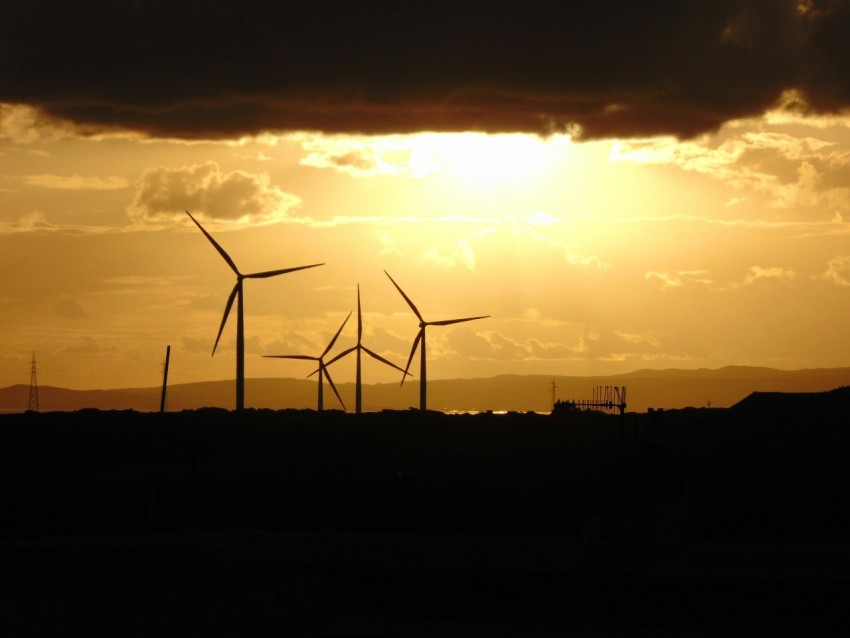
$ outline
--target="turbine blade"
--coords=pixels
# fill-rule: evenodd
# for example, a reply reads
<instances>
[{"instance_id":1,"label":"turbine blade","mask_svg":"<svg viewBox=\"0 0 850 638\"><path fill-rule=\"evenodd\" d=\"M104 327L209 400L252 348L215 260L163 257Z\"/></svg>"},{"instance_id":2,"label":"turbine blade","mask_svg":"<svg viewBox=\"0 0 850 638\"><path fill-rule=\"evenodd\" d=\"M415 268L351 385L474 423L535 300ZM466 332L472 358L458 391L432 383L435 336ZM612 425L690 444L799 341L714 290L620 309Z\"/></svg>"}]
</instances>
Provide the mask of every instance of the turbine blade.
<instances>
[{"instance_id":1,"label":"turbine blade","mask_svg":"<svg viewBox=\"0 0 850 638\"><path fill-rule=\"evenodd\" d=\"M324 265L324 262L319 264L316 264L269 271L247 274L243 276L246 278L266 278L300 270L312 268Z\"/></svg>"},{"instance_id":2,"label":"turbine blade","mask_svg":"<svg viewBox=\"0 0 850 638\"><path fill-rule=\"evenodd\" d=\"M240 282L237 281L227 301L220 327L217 335L212 353L214 355L222 333L224 328L234 301L240 286Z\"/></svg>"},{"instance_id":3,"label":"turbine blade","mask_svg":"<svg viewBox=\"0 0 850 638\"><path fill-rule=\"evenodd\" d=\"M418 346L424 335L425 326L423 326L419 331L413 343L407 363L405 368L403 377L400 385L403 385L405 379L408 374L409 368Z\"/></svg>"},{"instance_id":4,"label":"turbine blade","mask_svg":"<svg viewBox=\"0 0 850 638\"><path fill-rule=\"evenodd\" d=\"M333 391L343 408L343 410L347 410L346 409L345 405L329 373L329 372L325 366L321 366L324 368L324 373Z\"/></svg>"},{"instance_id":5,"label":"turbine blade","mask_svg":"<svg viewBox=\"0 0 850 638\"><path fill-rule=\"evenodd\" d=\"M422 316L416 307L410 299L390 275L386 270L385 273L396 288L421 322L425 322Z\"/></svg>"},{"instance_id":6,"label":"turbine blade","mask_svg":"<svg viewBox=\"0 0 850 638\"><path fill-rule=\"evenodd\" d=\"M240 275L239 271L234 262L228 254L188 211L185 211L202 232L212 244L236 274Z\"/></svg>"},{"instance_id":7,"label":"turbine blade","mask_svg":"<svg viewBox=\"0 0 850 638\"><path fill-rule=\"evenodd\" d=\"M263 358L276 358L287 359L310 360L317 361L318 357L306 355L263 355Z\"/></svg>"},{"instance_id":8,"label":"turbine blade","mask_svg":"<svg viewBox=\"0 0 850 638\"><path fill-rule=\"evenodd\" d=\"M358 346L360 345L362 336L362 322L361 309L360 294L359 283L357 286L357 302L358 318L357 341Z\"/></svg>"},{"instance_id":9,"label":"turbine blade","mask_svg":"<svg viewBox=\"0 0 850 638\"><path fill-rule=\"evenodd\" d=\"M346 324L352 313L350 312L349 314L343 322L338 330L328 345L319 358L322 359L331 349L335 343L340 334L342 330Z\"/></svg>"},{"instance_id":10,"label":"turbine blade","mask_svg":"<svg viewBox=\"0 0 850 638\"><path fill-rule=\"evenodd\" d=\"M489 316L475 316L477 317L472 317L457 319L428 322L427 321L428 325L444 326L458 323L481 319L485 318L489 318Z\"/></svg>"},{"instance_id":11,"label":"turbine blade","mask_svg":"<svg viewBox=\"0 0 850 638\"><path fill-rule=\"evenodd\" d=\"M357 350L358 346L354 346L340 353L334 357L329 361L325 363L325 366L328 366L335 362L354 351Z\"/></svg>"},{"instance_id":12,"label":"turbine blade","mask_svg":"<svg viewBox=\"0 0 850 638\"><path fill-rule=\"evenodd\" d=\"M320 368L318 368L312 372L305 377L305 378L309 378L317 374L320 370Z\"/></svg>"},{"instance_id":13,"label":"turbine blade","mask_svg":"<svg viewBox=\"0 0 850 638\"><path fill-rule=\"evenodd\" d=\"M406 375L410 373L377 354L365 347L361 349L375 359L388 365L402 372Z\"/></svg>"}]
</instances>

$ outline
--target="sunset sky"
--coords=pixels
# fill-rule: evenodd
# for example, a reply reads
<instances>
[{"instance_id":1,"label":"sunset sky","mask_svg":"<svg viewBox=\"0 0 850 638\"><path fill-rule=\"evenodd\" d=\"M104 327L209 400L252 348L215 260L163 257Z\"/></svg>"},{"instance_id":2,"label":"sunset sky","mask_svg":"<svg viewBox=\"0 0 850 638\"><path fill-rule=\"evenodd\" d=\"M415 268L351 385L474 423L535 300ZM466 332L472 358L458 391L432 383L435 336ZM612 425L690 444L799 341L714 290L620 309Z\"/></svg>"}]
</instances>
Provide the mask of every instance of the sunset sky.
<instances>
[{"instance_id":1,"label":"sunset sky","mask_svg":"<svg viewBox=\"0 0 850 638\"><path fill-rule=\"evenodd\" d=\"M429 321L488 314L484 320L428 330L430 378L478 377L499 374L608 375L644 368L711 368L741 364L791 369L850 365L850 69L848 2L811 0L551 3L486 3L292 2L269 13L251 4L137 2L4 2L0 44L0 386L29 382L30 357L36 352L40 383L79 389L158 385L166 346L172 345L172 383L234 378L235 315L231 317L215 356L210 355L234 274L183 212L194 214L245 273L324 262L325 266L245 284L246 377L303 377L313 370L308 362L261 358L273 354L319 355L362 293L364 345L403 367L419 324L383 271L389 272ZM370 361L363 364L366 383L399 380L399 373ZM334 381L353 381L352 358L333 364ZM353 346L357 326L350 320L333 352Z\"/></svg>"}]
</instances>

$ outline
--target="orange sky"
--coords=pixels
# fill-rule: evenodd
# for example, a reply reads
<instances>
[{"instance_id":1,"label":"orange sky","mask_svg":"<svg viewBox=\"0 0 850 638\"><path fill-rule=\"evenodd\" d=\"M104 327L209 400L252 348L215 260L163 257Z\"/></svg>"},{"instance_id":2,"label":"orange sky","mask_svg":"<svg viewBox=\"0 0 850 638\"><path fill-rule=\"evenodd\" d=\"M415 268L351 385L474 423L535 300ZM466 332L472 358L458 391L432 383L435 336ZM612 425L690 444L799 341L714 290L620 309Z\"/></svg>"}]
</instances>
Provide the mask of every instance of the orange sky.
<instances>
[{"instance_id":1,"label":"orange sky","mask_svg":"<svg viewBox=\"0 0 850 638\"><path fill-rule=\"evenodd\" d=\"M492 318L429 331L429 377L476 377L502 373L611 374L642 368L690 368L745 364L791 369L850 365L850 344L845 329L850 293L850 116L813 117L775 108L761 116L728 122L717 132L685 141L667 137L573 141L567 136L444 134L365 136L300 133L190 142L117 131L92 135L64 121L41 118L28 106L0 104L0 385L28 383L30 356L36 351L40 383L81 389L158 385L166 345L171 343L173 383L234 377L234 315L214 358L210 354L233 277L228 267L182 211L191 210L246 273L323 262L325 267L245 283L246 377L305 376L312 370L307 362L262 359L267 354L319 354L355 303L360 283L364 316L364 345L404 367L419 324L382 271L388 270L429 320L489 314ZM370 362L363 367L365 382L394 381L399 374ZM335 381L353 380L353 359L334 364ZM353 346L356 326L349 322L334 351Z\"/></svg>"}]
</instances>

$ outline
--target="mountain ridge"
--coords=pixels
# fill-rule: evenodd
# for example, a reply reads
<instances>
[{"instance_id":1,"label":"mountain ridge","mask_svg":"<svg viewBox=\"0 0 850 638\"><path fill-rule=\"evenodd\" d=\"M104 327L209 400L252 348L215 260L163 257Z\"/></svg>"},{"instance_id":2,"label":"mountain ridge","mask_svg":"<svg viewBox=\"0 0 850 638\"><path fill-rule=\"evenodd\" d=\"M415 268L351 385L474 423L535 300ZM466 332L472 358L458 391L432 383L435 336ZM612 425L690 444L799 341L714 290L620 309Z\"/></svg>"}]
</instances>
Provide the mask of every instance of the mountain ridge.
<instances>
[{"instance_id":1,"label":"mountain ridge","mask_svg":"<svg viewBox=\"0 0 850 638\"><path fill-rule=\"evenodd\" d=\"M555 398L565 400L591 399L595 386L626 386L628 411L645 411L649 407L671 408L692 407L730 407L754 392L819 392L850 385L850 367L785 370L764 367L726 366L721 368L642 370L608 376L528 375L505 374L479 378L431 379L428 383L428 407L444 411L531 411L546 412L551 409L553 380L555 385ZM80 390L49 386L39 386L41 411L68 411L89 408L159 411L161 387ZM277 409L316 408L316 381L281 376L280 378L246 378L246 407ZM169 385L166 405L169 411L207 407L234 408L234 380L215 380ZM418 405L418 381L413 380L401 386L397 383L363 384L363 410L405 409ZM0 412L23 412L27 407L29 386L22 384L0 388ZM349 412L354 407L354 383L341 383L337 386ZM342 409L331 390L325 387L325 409Z\"/></svg>"}]
</instances>

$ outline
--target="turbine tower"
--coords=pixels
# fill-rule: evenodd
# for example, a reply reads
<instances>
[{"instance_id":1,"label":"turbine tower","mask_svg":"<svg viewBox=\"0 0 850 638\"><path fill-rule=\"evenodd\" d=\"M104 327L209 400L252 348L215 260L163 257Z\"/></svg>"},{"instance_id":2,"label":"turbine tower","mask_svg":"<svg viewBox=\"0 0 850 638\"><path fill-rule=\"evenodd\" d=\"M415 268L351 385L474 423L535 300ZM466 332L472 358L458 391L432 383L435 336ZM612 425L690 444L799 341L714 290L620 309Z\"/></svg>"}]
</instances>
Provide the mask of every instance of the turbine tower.
<instances>
[{"instance_id":1,"label":"turbine tower","mask_svg":"<svg viewBox=\"0 0 850 638\"><path fill-rule=\"evenodd\" d=\"M421 342L420 359L420 410L424 412L427 408L426 391L426 326L442 326L486 318L490 316L481 316L435 321L425 321L421 314L410 299L388 273L384 271L390 280L410 307L419 320L419 331L414 340L413 344L405 370L405 374L410 366L413 357L417 348ZM401 379L403 384L405 376Z\"/></svg>"},{"instance_id":2,"label":"turbine tower","mask_svg":"<svg viewBox=\"0 0 850 638\"><path fill-rule=\"evenodd\" d=\"M213 349L212 354L214 355L219 341L234 301L237 300L236 357L236 410L244 410L244 322L243 299L243 279L262 279L304 269L316 267L325 264L315 264L284 269L246 274L240 272L232 259L224 250L190 213L185 211L218 252L236 275L237 279L234 287L227 300L223 316Z\"/></svg>"},{"instance_id":3,"label":"turbine tower","mask_svg":"<svg viewBox=\"0 0 850 638\"><path fill-rule=\"evenodd\" d=\"M356 373L355 396L355 413L360 414L362 410L362 392L361 359L361 351L365 352L375 359L400 371L406 376L409 373L362 345L362 321L360 295L359 284L357 286L357 344L332 358L326 365L329 365L351 353L356 351Z\"/></svg>"},{"instance_id":4,"label":"turbine tower","mask_svg":"<svg viewBox=\"0 0 850 638\"><path fill-rule=\"evenodd\" d=\"M320 356L298 355L265 355L265 358L273 358L292 359L316 361L319 368L308 376L318 373L318 388L317 411L323 411L323 387L324 377L326 377L333 391L345 411L345 405L340 396L323 359L332 348L351 315L351 311Z\"/></svg>"}]
</instances>

